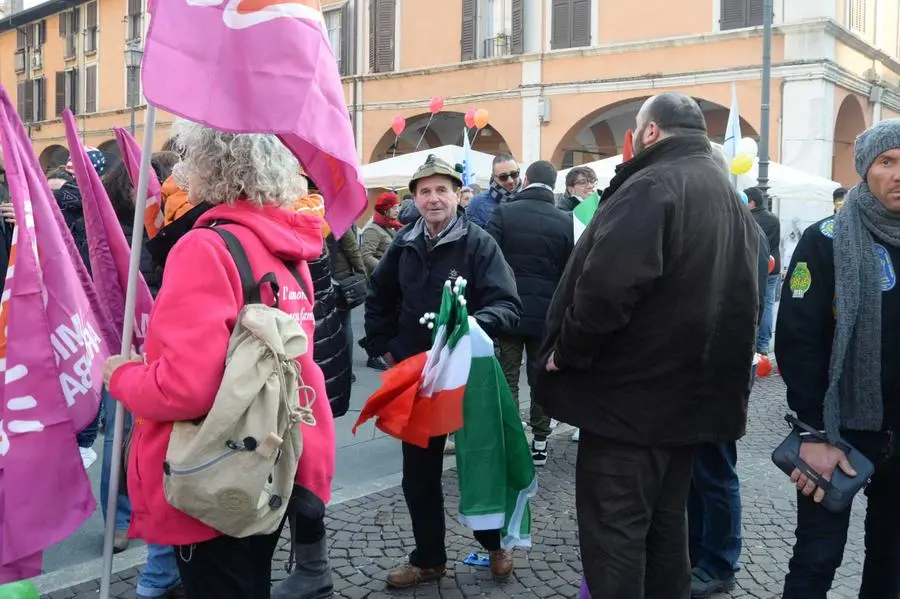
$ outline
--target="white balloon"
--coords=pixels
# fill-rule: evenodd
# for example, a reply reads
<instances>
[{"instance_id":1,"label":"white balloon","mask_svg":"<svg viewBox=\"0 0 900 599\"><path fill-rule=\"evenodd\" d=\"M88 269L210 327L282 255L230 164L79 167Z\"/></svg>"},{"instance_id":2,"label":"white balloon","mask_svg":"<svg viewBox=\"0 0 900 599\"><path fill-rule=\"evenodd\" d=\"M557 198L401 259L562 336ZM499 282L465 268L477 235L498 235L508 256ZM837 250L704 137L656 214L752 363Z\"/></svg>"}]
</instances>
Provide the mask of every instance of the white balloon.
<instances>
[{"instance_id":1,"label":"white balloon","mask_svg":"<svg viewBox=\"0 0 900 599\"><path fill-rule=\"evenodd\" d=\"M754 158L758 157L759 151L758 143L750 137L744 137L739 141L737 148L737 153L741 153L748 154Z\"/></svg>"}]
</instances>

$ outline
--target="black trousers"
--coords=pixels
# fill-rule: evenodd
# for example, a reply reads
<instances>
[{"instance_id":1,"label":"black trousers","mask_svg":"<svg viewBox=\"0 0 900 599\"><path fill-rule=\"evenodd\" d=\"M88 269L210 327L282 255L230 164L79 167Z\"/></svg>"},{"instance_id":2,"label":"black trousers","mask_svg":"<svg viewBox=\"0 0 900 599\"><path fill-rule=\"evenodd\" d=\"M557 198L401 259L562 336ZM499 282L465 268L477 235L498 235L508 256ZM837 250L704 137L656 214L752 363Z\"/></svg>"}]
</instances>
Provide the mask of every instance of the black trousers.
<instances>
[{"instance_id":1,"label":"black trousers","mask_svg":"<svg viewBox=\"0 0 900 599\"><path fill-rule=\"evenodd\" d=\"M603 438L582 429L576 465L576 503L583 568L591 595L596 599L689 599L691 582L686 511L691 480L693 447L662 448L631 445Z\"/></svg>"},{"instance_id":2,"label":"black trousers","mask_svg":"<svg viewBox=\"0 0 900 599\"><path fill-rule=\"evenodd\" d=\"M187 599L269 599L271 590L271 563L281 531L280 526L277 531L268 535L257 535L240 539L226 536L193 545L175 547L178 568Z\"/></svg>"},{"instance_id":3,"label":"black trousers","mask_svg":"<svg viewBox=\"0 0 900 599\"><path fill-rule=\"evenodd\" d=\"M411 565L421 568L429 568L446 565L447 559L445 541L446 528L445 524L444 501L441 482L444 452L447 436L431 437L428 448L423 448L403 442L403 467L402 486L407 506L411 517L416 548L410 555L409 561ZM501 548L500 530L474 532L474 537L487 551L493 551Z\"/></svg>"},{"instance_id":4,"label":"black trousers","mask_svg":"<svg viewBox=\"0 0 900 599\"><path fill-rule=\"evenodd\" d=\"M900 452L891 447L887 434L845 432L844 437L876 465L876 470L865 492L868 502L865 523L865 558L859 599L900 599ZM825 599L842 559L847 537L851 513L849 509L840 514L833 514L809 498L798 493L796 541L784 588L783 599Z\"/></svg>"}]
</instances>

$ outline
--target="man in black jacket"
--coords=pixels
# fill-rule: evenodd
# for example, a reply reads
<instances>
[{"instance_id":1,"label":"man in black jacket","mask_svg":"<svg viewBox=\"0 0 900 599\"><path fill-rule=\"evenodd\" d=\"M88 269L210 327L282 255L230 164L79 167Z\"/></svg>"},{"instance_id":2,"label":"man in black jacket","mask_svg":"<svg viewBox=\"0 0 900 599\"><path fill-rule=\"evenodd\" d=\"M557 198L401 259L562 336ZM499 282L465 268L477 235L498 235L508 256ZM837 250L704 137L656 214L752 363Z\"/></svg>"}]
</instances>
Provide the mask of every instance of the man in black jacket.
<instances>
[{"instance_id":1,"label":"man in black jacket","mask_svg":"<svg viewBox=\"0 0 900 599\"><path fill-rule=\"evenodd\" d=\"M546 314L574 245L573 217L554 207L553 187L557 177L556 169L548 161L537 161L528 167L525 176L524 189L507 202L497 206L486 229L495 239L515 275L517 288L523 307L521 318L517 327L504 331L500 338L500 361L513 397L518 402L523 349L527 357L526 372L529 385L533 385L533 369L542 366L539 362L539 352ZM550 420L534 399L532 390L532 397L529 422L533 433L532 453L535 466L543 466L548 459L547 439L550 433Z\"/></svg>"},{"instance_id":2,"label":"man in black jacket","mask_svg":"<svg viewBox=\"0 0 900 599\"><path fill-rule=\"evenodd\" d=\"M859 598L900 598L900 443L897 436L900 425L900 288L897 284L897 266L900 262L900 120L883 121L856 138L855 167L863 181L851 190L838 214L807 228L794 251L779 310L775 352L787 389L787 402L799 419L835 440L842 438L870 459L877 467L866 490L868 501L865 528L866 555ZM794 472L791 478L798 490L796 541L784 588L784 599L825 599L844 554L851 508L835 515L819 505L826 492L818 485L840 468L849 476L856 475L842 450L806 435L798 456L810 467L808 473Z\"/></svg>"},{"instance_id":3,"label":"man in black jacket","mask_svg":"<svg viewBox=\"0 0 900 599\"><path fill-rule=\"evenodd\" d=\"M765 308L757 337L757 352L765 355L769 355L774 321L774 306L781 278L780 233L780 223L777 217L767 208L768 204L767 199L762 190L756 186L744 190L753 216L766 235L770 254L774 260L774 267L766 279Z\"/></svg>"},{"instance_id":4,"label":"man in black jacket","mask_svg":"<svg viewBox=\"0 0 900 599\"><path fill-rule=\"evenodd\" d=\"M465 294L469 311L486 333L493 337L516 326L521 308L512 273L494 239L479 227L470 224L458 208L458 194L462 184L461 176L451 166L432 155L418 170L409 184L422 218L401 230L379 263L370 280L371 288L366 303L365 323L368 348L384 356L389 366L431 348L431 331L419 323L424 314L439 311L446 280L462 277L468 282ZM446 436L432 438L427 449L403 442L403 491L411 517L416 548L410 555L408 564L388 575L387 582L391 588L408 588L422 582L438 580L446 574L445 519L441 482L443 458ZM500 530L475 532L475 537L490 553L491 573L498 578L507 577L514 568L511 553L502 549Z\"/></svg>"},{"instance_id":5,"label":"man in black jacket","mask_svg":"<svg viewBox=\"0 0 900 599\"><path fill-rule=\"evenodd\" d=\"M758 310L757 272L759 235L752 217L713 159L703 114L696 101L682 94L668 93L650 98L639 111L634 135L635 157L621 166L603 195L599 209L573 253L550 308L541 352L547 366L536 379L536 397L551 416L580 427L576 498L582 559L588 586L594 596L655 599L687 599L692 591L685 509L695 444L735 440L744 434Z\"/></svg>"}]
</instances>

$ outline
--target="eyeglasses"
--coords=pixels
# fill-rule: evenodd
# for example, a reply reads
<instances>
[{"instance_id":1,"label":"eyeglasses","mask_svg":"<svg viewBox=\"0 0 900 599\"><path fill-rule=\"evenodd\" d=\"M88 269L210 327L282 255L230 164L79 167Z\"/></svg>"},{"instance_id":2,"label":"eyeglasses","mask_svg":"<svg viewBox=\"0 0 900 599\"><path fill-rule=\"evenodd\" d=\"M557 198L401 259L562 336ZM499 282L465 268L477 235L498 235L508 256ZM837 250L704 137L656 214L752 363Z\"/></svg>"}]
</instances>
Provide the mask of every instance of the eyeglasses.
<instances>
[{"instance_id":1,"label":"eyeglasses","mask_svg":"<svg viewBox=\"0 0 900 599\"><path fill-rule=\"evenodd\" d=\"M509 173L505 173L496 175L496 179L502 182L506 182L509 178L515 179L519 179L520 175L520 171L517 170Z\"/></svg>"},{"instance_id":2,"label":"eyeglasses","mask_svg":"<svg viewBox=\"0 0 900 599\"><path fill-rule=\"evenodd\" d=\"M594 186L596 185L596 181L591 181L581 179L583 180L576 180L573 185L574 186L583 185Z\"/></svg>"}]
</instances>

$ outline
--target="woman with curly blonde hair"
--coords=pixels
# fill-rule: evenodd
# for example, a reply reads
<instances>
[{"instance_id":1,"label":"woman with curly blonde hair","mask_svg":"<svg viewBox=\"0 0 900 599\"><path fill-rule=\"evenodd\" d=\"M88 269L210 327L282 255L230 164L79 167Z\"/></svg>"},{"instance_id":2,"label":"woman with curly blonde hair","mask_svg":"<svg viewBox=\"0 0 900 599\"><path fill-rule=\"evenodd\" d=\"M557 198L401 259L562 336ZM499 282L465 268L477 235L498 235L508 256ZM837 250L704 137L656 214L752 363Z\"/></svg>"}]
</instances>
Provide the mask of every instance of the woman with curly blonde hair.
<instances>
[{"instance_id":1,"label":"woman with curly blonde hair","mask_svg":"<svg viewBox=\"0 0 900 599\"><path fill-rule=\"evenodd\" d=\"M297 318L310 340L314 338L313 300L303 290L312 288L307 262L318 257L322 247L321 220L289 209L304 190L298 162L274 135L230 134L185 121L176 124L175 133L185 157L179 172L187 180L191 203L212 205L170 251L163 273L163 283L152 312L142 360L134 361L118 356L109 359L104 374L109 390L135 418L128 468L128 490L132 505L131 535L152 543L174 545L182 580L188 599L269 599L271 560L280 532L241 538L228 537L169 505L164 494L164 464L173 422L200 420L211 411L223 376L230 337L245 299L238 270L222 238L210 226L227 230L242 243L256 279L273 272L281 289L279 308ZM303 451L297 471L295 495L302 491L323 504L329 500L334 469L334 426L321 371L309 350L298 360L305 385L316 392L312 407L316 426L302 425ZM291 268L299 272L303 286L291 275Z\"/></svg>"}]
</instances>

